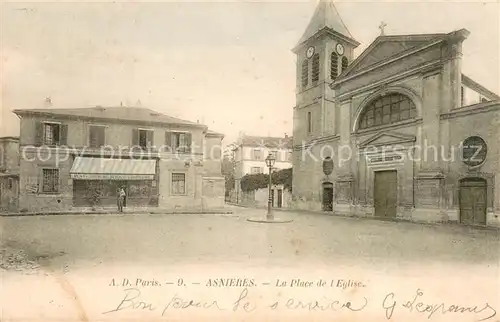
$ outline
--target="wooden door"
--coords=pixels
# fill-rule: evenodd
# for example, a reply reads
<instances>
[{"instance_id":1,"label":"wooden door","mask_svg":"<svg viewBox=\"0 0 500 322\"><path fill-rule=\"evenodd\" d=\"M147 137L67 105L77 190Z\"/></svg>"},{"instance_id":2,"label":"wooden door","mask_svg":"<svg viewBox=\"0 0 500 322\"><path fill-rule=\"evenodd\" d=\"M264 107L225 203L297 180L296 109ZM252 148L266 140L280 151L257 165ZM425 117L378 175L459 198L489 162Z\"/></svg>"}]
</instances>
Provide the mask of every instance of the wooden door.
<instances>
[{"instance_id":1,"label":"wooden door","mask_svg":"<svg viewBox=\"0 0 500 322\"><path fill-rule=\"evenodd\" d=\"M397 195L398 191L397 186L397 171L379 171L375 172L374 193L375 212L375 216L380 217L396 217L397 213Z\"/></svg>"},{"instance_id":2,"label":"wooden door","mask_svg":"<svg viewBox=\"0 0 500 322\"><path fill-rule=\"evenodd\" d=\"M333 209L333 186L330 184L328 184L323 186L323 210L326 211L332 211Z\"/></svg>"},{"instance_id":3,"label":"wooden door","mask_svg":"<svg viewBox=\"0 0 500 322\"><path fill-rule=\"evenodd\" d=\"M278 189L277 192L277 207L280 208L282 207L282 203L283 193L282 189Z\"/></svg>"},{"instance_id":4,"label":"wooden door","mask_svg":"<svg viewBox=\"0 0 500 322\"><path fill-rule=\"evenodd\" d=\"M465 179L460 182L460 191L459 195L460 211L460 221L462 224L473 225L486 225L486 180L474 178L472 179Z\"/></svg>"}]
</instances>

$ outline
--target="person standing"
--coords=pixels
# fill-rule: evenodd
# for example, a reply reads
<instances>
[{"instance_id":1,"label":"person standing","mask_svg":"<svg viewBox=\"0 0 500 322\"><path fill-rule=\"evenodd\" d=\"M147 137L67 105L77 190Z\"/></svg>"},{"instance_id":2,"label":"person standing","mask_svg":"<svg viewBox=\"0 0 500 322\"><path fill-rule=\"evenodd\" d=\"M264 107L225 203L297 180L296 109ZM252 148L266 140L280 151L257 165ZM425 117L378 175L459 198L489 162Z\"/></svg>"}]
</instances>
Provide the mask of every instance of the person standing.
<instances>
[{"instance_id":1,"label":"person standing","mask_svg":"<svg viewBox=\"0 0 500 322\"><path fill-rule=\"evenodd\" d=\"M123 188L119 188L118 197L118 210L119 212L123 212L123 208L126 195L124 190Z\"/></svg>"}]
</instances>

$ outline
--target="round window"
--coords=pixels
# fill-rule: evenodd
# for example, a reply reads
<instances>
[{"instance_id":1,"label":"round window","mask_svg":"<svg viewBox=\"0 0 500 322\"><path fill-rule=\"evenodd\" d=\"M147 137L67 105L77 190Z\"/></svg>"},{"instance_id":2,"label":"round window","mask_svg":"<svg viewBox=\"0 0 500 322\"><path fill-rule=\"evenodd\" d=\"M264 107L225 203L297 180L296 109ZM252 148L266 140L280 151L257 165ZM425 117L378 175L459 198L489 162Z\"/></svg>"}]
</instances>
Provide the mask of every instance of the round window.
<instances>
[{"instance_id":1,"label":"round window","mask_svg":"<svg viewBox=\"0 0 500 322\"><path fill-rule=\"evenodd\" d=\"M462 161L467 165L471 167L475 167L480 165L484 163L486 159L487 153L487 146L485 142L481 137L477 136L472 136L465 139L462 143Z\"/></svg>"}]
</instances>

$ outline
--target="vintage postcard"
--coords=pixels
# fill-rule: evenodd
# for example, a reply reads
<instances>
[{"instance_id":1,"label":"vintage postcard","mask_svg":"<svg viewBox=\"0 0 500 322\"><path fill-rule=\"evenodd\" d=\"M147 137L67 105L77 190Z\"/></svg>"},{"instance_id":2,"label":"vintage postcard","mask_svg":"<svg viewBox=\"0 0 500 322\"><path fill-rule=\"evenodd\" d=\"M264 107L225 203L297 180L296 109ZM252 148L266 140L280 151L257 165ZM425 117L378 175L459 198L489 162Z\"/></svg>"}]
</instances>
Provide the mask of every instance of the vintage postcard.
<instances>
[{"instance_id":1,"label":"vintage postcard","mask_svg":"<svg viewBox=\"0 0 500 322\"><path fill-rule=\"evenodd\" d=\"M1 87L0 132L0 321L16 322L87 321L280 321L500 322L500 2L491 1L222 0L185 1L4 2L0 4Z\"/></svg>"}]
</instances>

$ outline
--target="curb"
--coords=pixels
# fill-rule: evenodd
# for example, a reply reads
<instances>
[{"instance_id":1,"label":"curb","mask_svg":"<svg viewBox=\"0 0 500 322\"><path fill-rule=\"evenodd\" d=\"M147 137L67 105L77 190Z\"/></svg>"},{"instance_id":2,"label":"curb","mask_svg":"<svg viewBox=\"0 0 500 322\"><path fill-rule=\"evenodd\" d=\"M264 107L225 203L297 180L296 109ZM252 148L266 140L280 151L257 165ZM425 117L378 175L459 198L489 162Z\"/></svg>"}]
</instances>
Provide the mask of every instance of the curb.
<instances>
[{"instance_id":1,"label":"curb","mask_svg":"<svg viewBox=\"0 0 500 322\"><path fill-rule=\"evenodd\" d=\"M331 212L327 212L310 210L305 210L282 208L272 208L273 211L302 213L311 215L330 216L340 218L352 219L357 220L371 220L387 222L402 223L406 223L426 226L431 227L453 227L469 229L480 230L500 231L500 227L490 226L480 226L462 225L458 223L454 222L435 222L413 221L408 219L400 218L384 218L363 216L359 216L347 214L340 214ZM228 203L226 204L230 205L243 208L266 209L266 207L258 207L247 205Z\"/></svg>"},{"instance_id":2,"label":"curb","mask_svg":"<svg viewBox=\"0 0 500 322\"><path fill-rule=\"evenodd\" d=\"M101 211L85 211L75 212L69 211L67 212L47 212L25 213L0 213L0 217L19 217L42 216L55 216L88 215L151 215L156 214L163 215L198 215L203 214L230 215L234 213L231 211L179 211L137 211L133 212Z\"/></svg>"}]
</instances>

